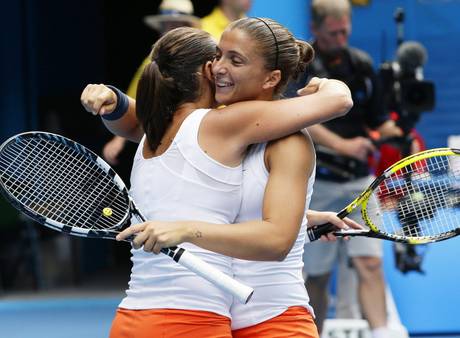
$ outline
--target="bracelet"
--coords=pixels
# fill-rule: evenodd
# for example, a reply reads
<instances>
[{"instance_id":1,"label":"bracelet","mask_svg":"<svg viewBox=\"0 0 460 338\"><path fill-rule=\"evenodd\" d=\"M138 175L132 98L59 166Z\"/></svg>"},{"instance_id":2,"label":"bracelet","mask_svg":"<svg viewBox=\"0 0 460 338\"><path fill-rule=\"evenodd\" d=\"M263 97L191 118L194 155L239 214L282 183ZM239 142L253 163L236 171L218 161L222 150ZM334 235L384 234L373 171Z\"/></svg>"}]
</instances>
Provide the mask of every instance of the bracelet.
<instances>
[{"instance_id":1,"label":"bracelet","mask_svg":"<svg viewBox=\"0 0 460 338\"><path fill-rule=\"evenodd\" d=\"M117 97L117 103L115 108L112 112L108 114L102 115L101 116L103 119L112 121L115 120L120 119L128 110L129 105L129 101L128 96L121 91L117 88L113 86L109 85L107 85L107 87L114 91Z\"/></svg>"}]
</instances>

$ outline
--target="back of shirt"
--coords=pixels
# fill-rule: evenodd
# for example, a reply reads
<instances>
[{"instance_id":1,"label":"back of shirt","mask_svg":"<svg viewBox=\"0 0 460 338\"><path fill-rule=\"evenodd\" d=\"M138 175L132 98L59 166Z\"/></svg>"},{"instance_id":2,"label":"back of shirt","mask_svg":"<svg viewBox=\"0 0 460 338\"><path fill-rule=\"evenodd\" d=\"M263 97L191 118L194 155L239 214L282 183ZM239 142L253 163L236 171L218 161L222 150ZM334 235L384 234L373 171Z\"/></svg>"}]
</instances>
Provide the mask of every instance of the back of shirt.
<instances>
[{"instance_id":1,"label":"back of shirt","mask_svg":"<svg viewBox=\"0 0 460 338\"><path fill-rule=\"evenodd\" d=\"M184 120L171 145L162 155L146 159L142 154L144 138L140 144L134 160L131 181L131 194L136 204L148 220L162 221L197 220L221 224L233 222L239 209L241 200L242 166L228 167L209 157L198 145L198 132L201 121L209 110L196 110ZM131 309L153 309L157 308L186 309L208 311L228 316L232 297L201 277L172 261L170 257L143 252L142 248L138 250L131 249L133 266L127 296L119 307ZM200 258L227 274L232 275L230 258L198 247L185 242L182 246Z\"/></svg>"}]
</instances>

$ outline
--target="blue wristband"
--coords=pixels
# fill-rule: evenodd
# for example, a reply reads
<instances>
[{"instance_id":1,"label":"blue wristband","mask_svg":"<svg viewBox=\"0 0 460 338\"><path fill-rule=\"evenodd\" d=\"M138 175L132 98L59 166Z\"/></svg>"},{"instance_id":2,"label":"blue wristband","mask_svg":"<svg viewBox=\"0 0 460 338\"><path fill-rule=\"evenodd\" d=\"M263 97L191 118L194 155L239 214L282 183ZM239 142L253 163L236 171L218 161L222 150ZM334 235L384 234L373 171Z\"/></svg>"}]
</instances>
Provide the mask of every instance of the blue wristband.
<instances>
[{"instance_id":1,"label":"blue wristband","mask_svg":"<svg viewBox=\"0 0 460 338\"><path fill-rule=\"evenodd\" d=\"M122 92L117 88L113 86L109 85L107 85L107 87L114 91L117 97L117 104L114 110L110 113L109 114L101 115L102 118L106 120L111 120L111 121L119 119L128 111L129 104L129 100L127 95Z\"/></svg>"}]
</instances>

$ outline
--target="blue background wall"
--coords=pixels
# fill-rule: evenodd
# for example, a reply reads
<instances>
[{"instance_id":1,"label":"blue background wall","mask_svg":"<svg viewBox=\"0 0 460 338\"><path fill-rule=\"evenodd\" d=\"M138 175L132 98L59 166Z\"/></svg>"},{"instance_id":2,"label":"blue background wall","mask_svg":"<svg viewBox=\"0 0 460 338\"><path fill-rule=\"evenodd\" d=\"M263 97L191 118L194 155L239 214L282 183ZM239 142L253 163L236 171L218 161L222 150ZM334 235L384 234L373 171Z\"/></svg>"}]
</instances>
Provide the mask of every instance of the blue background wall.
<instances>
[{"instance_id":1,"label":"blue background wall","mask_svg":"<svg viewBox=\"0 0 460 338\"><path fill-rule=\"evenodd\" d=\"M429 55L428 61L425 67L425 79L435 81L436 91L436 109L432 112L423 113L417 128L424 137L429 148L447 146L447 136L460 134L460 104L458 98L460 91L460 73L458 69L460 50L460 1L434 0L375 0L369 6L353 7L353 28L350 44L365 50L374 58L376 67L384 61L393 59L396 51L396 26L393 16L396 7L402 7L405 11L405 40L417 40L425 46ZM427 246L423 268L427 274L421 275L413 272L404 275L395 269L392 244L385 242L385 273L392 290L403 323L411 333L427 333L434 332L445 333L460 332L460 322L458 315L458 307L460 303L460 289L458 285L460 278L460 264L457 260L460 255L460 237L448 241ZM253 15L271 17L284 24L299 37L310 40L308 10L310 1L292 0L279 1L275 0L260 0L254 2Z\"/></svg>"}]
</instances>

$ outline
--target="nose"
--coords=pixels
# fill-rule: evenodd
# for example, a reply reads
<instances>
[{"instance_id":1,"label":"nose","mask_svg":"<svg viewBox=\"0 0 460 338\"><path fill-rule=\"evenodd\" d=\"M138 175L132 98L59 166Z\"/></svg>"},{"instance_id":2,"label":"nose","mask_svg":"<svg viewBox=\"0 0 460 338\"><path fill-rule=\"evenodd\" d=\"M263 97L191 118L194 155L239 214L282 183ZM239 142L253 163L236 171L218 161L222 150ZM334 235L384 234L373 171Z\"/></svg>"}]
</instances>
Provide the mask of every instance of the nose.
<instances>
[{"instance_id":1,"label":"nose","mask_svg":"<svg viewBox=\"0 0 460 338\"><path fill-rule=\"evenodd\" d=\"M222 58L218 59L215 59L213 62L212 68L213 74L226 74L227 72L227 68Z\"/></svg>"}]
</instances>

